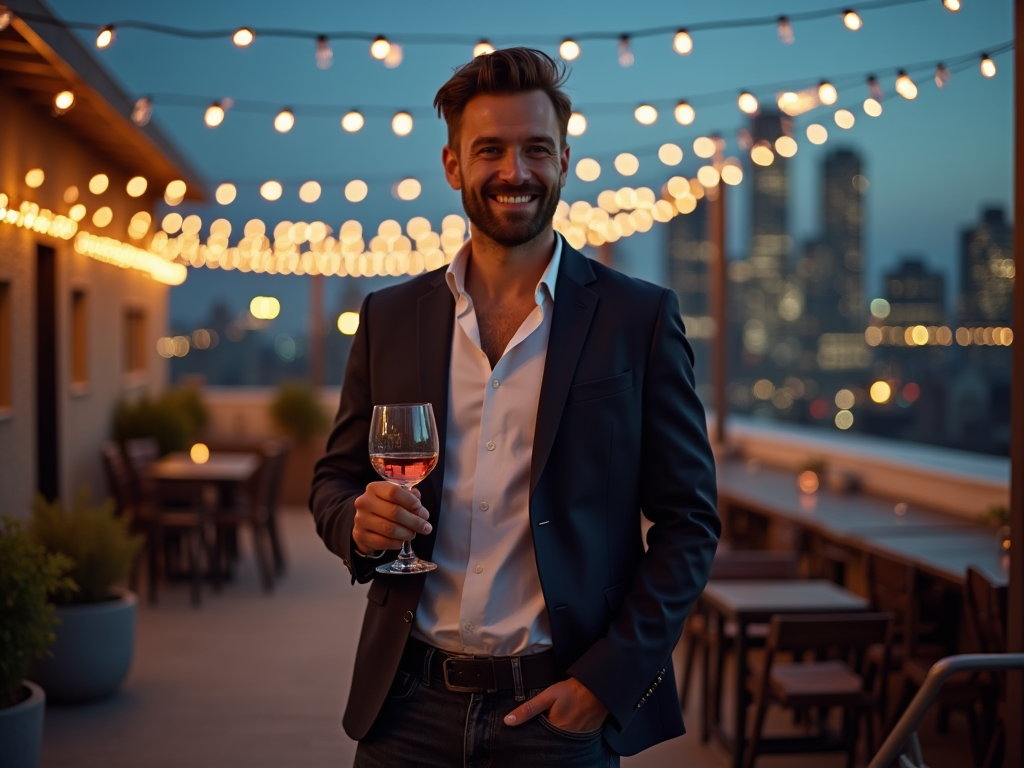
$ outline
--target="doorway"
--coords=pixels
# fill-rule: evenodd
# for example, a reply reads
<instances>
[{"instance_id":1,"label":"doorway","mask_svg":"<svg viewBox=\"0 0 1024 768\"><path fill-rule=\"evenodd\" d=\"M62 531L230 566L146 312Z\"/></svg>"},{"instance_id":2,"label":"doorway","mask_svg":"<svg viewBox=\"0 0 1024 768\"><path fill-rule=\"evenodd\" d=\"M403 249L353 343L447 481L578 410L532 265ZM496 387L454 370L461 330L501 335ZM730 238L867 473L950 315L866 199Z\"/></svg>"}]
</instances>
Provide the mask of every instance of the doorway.
<instances>
[{"instance_id":1,"label":"doorway","mask_svg":"<svg viewBox=\"0 0 1024 768\"><path fill-rule=\"evenodd\" d=\"M50 502L59 495L57 348L56 256L54 248L39 244L37 248L36 311L36 465L37 491Z\"/></svg>"}]
</instances>

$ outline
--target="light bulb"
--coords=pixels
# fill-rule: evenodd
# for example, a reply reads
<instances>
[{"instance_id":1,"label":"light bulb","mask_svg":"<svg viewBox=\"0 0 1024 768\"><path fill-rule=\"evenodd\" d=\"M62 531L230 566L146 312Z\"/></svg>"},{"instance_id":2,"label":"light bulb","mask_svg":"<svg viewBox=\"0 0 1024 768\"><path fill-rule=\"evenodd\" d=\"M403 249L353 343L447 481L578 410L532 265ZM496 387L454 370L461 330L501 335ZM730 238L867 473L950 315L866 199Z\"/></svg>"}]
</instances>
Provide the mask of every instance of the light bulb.
<instances>
[{"instance_id":1,"label":"light bulb","mask_svg":"<svg viewBox=\"0 0 1024 768\"><path fill-rule=\"evenodd\" d=\"M212 127L216 127L221 124L225 116L225 111L218 101L214 101L207 109L205 113L204 120L207 126Z\"/></svg>"},{"instance_id":2,"label":"light bulb","mask_svg":"<svg viewBox=\"0 0 1024 768\"><path fill-rule=\"evenodd\" d=\"M748 92L742 92L738 98L738 106L745 114L754 114L758 109L758 102L756 98Z\"/></svg>"},{"instance_id":3,"label":"light bulb","mask_svg":"<svg viewBox=\"0 0 1024 768\"><path fill-rule=\"evenodd\" d=\"M114 41L115 35L115 31L113 26L108 25L101 28L96 38L95 42L97 49L105 49Z\"/></svg>"},{"instance_id":4,"label":"light bulb","mask_svg":"<svg viewBox=\"0 0 1024 768\"><path fill-rule=\"evenodd\" d=\"M378 36L372 43L370 47L370 52L372 57L379 60L382 60L386 58L390 50L390 43L382 36Z\"/></svg>"},{"instance_id":5,"label":"light bulb","mask_svg":"<svg viewBox=\"0 0 1024 768\"><path fill-rule=\"evenodd\" d=\"M873 98L870 97L864 100L863 107L864 111L868 116L877 117L882 114L882 106L880 102Z\"/></svg>"},{"instance_id":6,"label":"light bulb","mask_svg":"<svg viewBox=\"0 0 1024 768\"><path fill-rule=\"evenodd\" d=\"M867 83L871 97L878 101L881 101L883 97L883 93L880 84L875 76L872 75L867 78Z\"/></svg>"},{"instance_id":7,"label":"light bulb","mask_svg":"<svg viewBox=\"0 0 1024 768\"><path fill-rule=\"evenodd\" d=\"M14 14L5 6L0 6L0 32L6 29L10 24Z\"/></svg>"},{"instance_id":8,"label":"light bulb","mask_svg":"<svg viewBox=\"0 0 1024 768\"><path fill-rule=\"evenodd\" d=\"M295 119L293 113L288 109L284 109L278 113L274 120L274 128L281 133L286 133L292 129L295 123Z\"/></svg>"},{"instance_id":9,"label":"light bulb","mask_svg":"<svg viewBox=\"0 0 1024 768\"><path fill-rule=\"evenodd\" d=\"M937 87L942 88L946 86L952 79L952 73L941 63L937 65L935 76L935 80Z\"/></svg>"},{"instance_id":10,"label":"light bulb","mask_svg":"<svg viewBox=\"0 0 1024 768\"><path fill-rule=\"evenodd\" d=\"M567 133L571 136L579 136L584 134L587 127L587 122L585 116L579 112L573 112L570 116L567 127Z\"/></svg>"},{"instance_id":11,"label":"light bulb","mask_svg":"<svg viewBox=\"0 0 1024 768\"><path fill-rule=\"evenodd\" d=\"M793 29L788 17L784 16L780 16L778 20L778 35L781 42L787 45L793 44L795 40Z\"/></svg>"},{"instance_id":12,"label":"light bulb","mask_svg":"<svg viewBox=\"0 0 1024 768\"><path fill-rule=\"evenodd\" d=\"M403 50L400 44L394 43L390 45L388 53L383 60L384 66L387 68L392 69L396 68L402 63L403 57Z\"/></svg>"},{"instance_id":13,"label":"light bulb","mask_svg":"<svg viewBox=\"0 0 1024 768\"><path fill-rule=\"evenodd\" d=\"M916 98L918 94L918 89L915 83L909 77L906 72L901 70L898 75L895 85L896 91L903 97L908 100L912 100Z\"/></svg>"},{"instance_id":14,"label":"light bulb","mask_svg":"<svg viewBox=\"0 0 1024 768\"><path fill-rule=\"evenodd\" d=\"M326 36L322 35L317 38L315 50L315 56L316 66L323 70L330 68L333 60L333 52L329 42Z\"/></svg>"},{"instance_id":15,"label":"light bulb","mask_svg":"<svg viewBox=\"0 0 1024 768\"><path fill-rule=\"evenodd\" d=\"M847 10L843 12L842 20L845 26L852 31L858 31L862 26L862 19L854 10Z\"/></svg>"},{"instance_id":16,"label":"light bulb","mask_svg":"<svg viewBox=\"0 0 1024 768\"><path fill-rule=\"evenodd\" d=\"M73 92L66 90L58 93L54 98L54 104L56 111L60 114L64 113L74 105L75 99Z\"/></svg>"},{"instance_id":17,"label":"light bulb","mask_svg":"<svg viewBox=\"0 0 1024 768\"><path fill-rule=\"evenodd\" d=\"M473 54L474 58L493 53L495 49L485 38L476 44L473 49Z\"/></svg>"},{"instance_id":18,"label":"light bulb","mask_svg":"<svg viewBox=\"0 0 1024 768\"><path fill-rule=\"evenodd\" d=\"M619 40L618 47L618 63L624 68L632 66L634 62L634 56L631 49L630 39L628 35L622 35Z\"/></svg>"},{"instance_id":19,"label":"light bulb","mask_svg":"<svg viewBox=\"0 0 1024 768\"><path fill-rule=\"evenodd\" d=\"M260 189L260 193L263 198L269 201L277 201L281 196L283 191L282 186L280 183L274 180L270 180L261 185Z\"/></svg>"},{"instance_id":20,"label":"light bulb","mask_svg":"<svg viewBox=\"0 0 1024 768\"><path fill-rule=\"evenodd\" d=\"M575 60L580 54L581 50L579 44L571 39L566 39L559 45L559 53L562 58L567 61Z\"/></svg>"},{"instance_id":21,"label":"light bulb","mask_svg":"<svg viewBox=\"0 0 1024 768\"><path fill-rule=\"evenodd\" d=\"M693 42L692 38L686 29L680 29L675 35L673 41L673 48L675 52L681 55L689 55L693 49Z\"/></svg>"},{"instance_id":22,"label":"light bulb","mask_svg":"<svg viewBox=\"0 0 1024 768\"><path fill-rule=\"evenodd\" d=\"M674 113L676 121L682 125L689 125L693 123L695 118L695 109L684 100L681 100L675 108Z\"/></svg>"},{"instance_id":23,"label":"light bulb","mask_svg":"<svg viewBox=\"0 0 1024 768\"><path fill-rule=\"evenodd\" d=\"M345 114L341 121L341 125L344 130L348 132L357 132L364 126L364 119L360 112L353 110Z\"/></svg>"},{"instance_id":24,"label":"light bulb","mask_svg":"<svg viewBox=\"0 0 1024 768\"><path fill-rule=\"evenodd\" d=\"M656 109L650 105L645 104L636 108L634 115L637 121L643 125L651 125L656 122L658 114Z\"/></svg>"},{"instance_id":25,"label":"light bulb","mask_svg":"<svg viewBox=\"0 0 1024 768\"><path fill-rule=\"evenodd\" d=\"M238 47L243 48L253 44L255 37L255 33L251 28L241 27L233 34L232 39L233 43Z\"/></svg>"},{"instance_id":26,"label":"light bulb","mask_svg":"<svg viewBox=\"0 0 1024 768\"><path fill-rule=\"evenodd\" d=\"M822 104L827 105L831 105L835 103L839 97L836 89L833 85L826 81L822 81L818 90L818 97Z\"/></svg>"},{"instance_id":27,"label":"light bulb","mask_svg":"<svg viewBox=\"0 0 1024 768\"><path fill-rule=\"evenodd\" d=\"M395 134L399 136L405 136L412 132L413 126L413 119L411 115L404 111L400 111L394 115L392 122L392 127Z\"/></svg>"},{"instance_id":28,"label":"light bulb","mask_svg":"<svg viewBox=\"0 0 1024 768\"><path fill-rule=\"evenodd\" d=\"M991 78L995 76L997 72L996 66L993 60L987 54L983 53L980 66L981 74L987 78Z\"/></svg>"},{"instance_id":29,"label":"light bulb","mask_svg":"<svg viewBox=\"0 0 1024 768\"><path fill-rule=\"evenodd\" d=\"M958 12L962 6L960 0L943 0L943 5L950 11L954 13Z\"/></svg>"}]
</instances>

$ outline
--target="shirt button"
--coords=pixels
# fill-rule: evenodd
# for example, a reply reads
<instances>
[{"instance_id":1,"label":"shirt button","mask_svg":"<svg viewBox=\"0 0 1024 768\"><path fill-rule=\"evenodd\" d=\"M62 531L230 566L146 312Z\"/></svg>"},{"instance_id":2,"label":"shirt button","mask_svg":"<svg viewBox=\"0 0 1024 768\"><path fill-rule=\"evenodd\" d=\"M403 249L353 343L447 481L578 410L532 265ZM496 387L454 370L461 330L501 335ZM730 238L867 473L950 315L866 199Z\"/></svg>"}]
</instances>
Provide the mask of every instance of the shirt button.
<instances>
[{"instance_id":1,"label":"shirt button","mask_svg":"<svg viewBox=\"0 0 1024 768\"><path fill-rule=\"evenodd\" d=\"M486 447L488 451L494 451L496 447L495 443L494 443L490 441L486 443Z\"/></svg>"},{"instance_id":2,"label":"shirt button","mask_svg":"<svg viewBox=\"0 0 1024 768\"><path fill-rule=\"evenodd\" d=\"M490 505L486 502L482 502L479 506L480 510L483 511L488 511Z\"/></svg>"},{"instance_id":3,"label":"shirt button","mask_svg":"<svg viewBox=\"0 0 1024 768\"><path fill-rule=\"evenodd\" d=\"M491 383L492 388L497 389L499 386L499 382L497 379L493 379Z\"/></svg>"},{"instance_id":4,"label":"shirt button","mask_svg":"<svg viewBox=\"0 0 1024 768\"><path fill-rule=\"evenodd\" d=\"M475 573L480 574L483 570L483 566L478 564L479 565L476 565L474 569Z\"/></svg>"},{"instance_id":5,"label":"shirt button","mask_svg":"<svg viewBox=\"0 0 1024 768\"><path fill-rule=\"evenodd\" d=\"M467 622L464 626L464 628L468 631L472 631L474 626L471 622Z\"/></svg>"}]
</instances>

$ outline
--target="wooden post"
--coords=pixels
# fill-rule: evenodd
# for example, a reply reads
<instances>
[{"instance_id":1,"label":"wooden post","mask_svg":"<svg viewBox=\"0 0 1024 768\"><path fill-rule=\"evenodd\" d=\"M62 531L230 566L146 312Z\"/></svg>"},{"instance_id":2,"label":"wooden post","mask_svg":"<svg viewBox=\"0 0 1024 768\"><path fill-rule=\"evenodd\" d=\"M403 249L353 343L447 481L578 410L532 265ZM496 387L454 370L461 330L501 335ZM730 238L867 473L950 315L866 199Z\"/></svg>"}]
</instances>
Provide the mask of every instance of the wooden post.
<instances>
[{"instance_id":1,"label":"wooden post","mask_svg":"<svg viewBox=\"0 0 1024 768\"><path fill-rule=\"evenodd\" d=\"M323 313L323 274L310 275L310 290L309 345L309 377L310 383L315 389L324 385L324 336Z\"/></svg>"},{"instance_id":2,"label":"wooden post","mask_svg":"<svg viewBox=\"0 0 1024 768\"><path fill-rule=\"evenodd\" d=\"M711 313L715 323L715 334L712 357L712 398L715 415L714 441L720 449L726 449L726 419L727 403L726 398L728 338L726 316L726 184L720 181L717 187L707 190L707 232L709 252L709 279ZM717 166L721 168L719 153Z\"/></svg>"},{"instance_id":3,"label":"wooden post","mask_svg":"<svg viewBox=\"0 0 1024 768\"><path fill-rule=\"evenodd\" d=\"M1024 434L1024 290L1024 286L1014 286L1013 328L1018 335L1012 346L1011 427L1011 497L1010 506L1011 548L1009 581L1007 650L1012 653L1024 653L1024 545ZM1024 168L1024 59L1014 47L1014 110L1015 120L1014 143L1014 234L1013 243L1016 274L1024 276ZM1024 720L1024 672L1008 673L1006 717L1006 752L1004 764L1007 768L1016 768L1024 764L1024 734L1020 725ZM1014 0L1014 41L1024 40L1024 0Z\"/></svg>"}]
</instances>

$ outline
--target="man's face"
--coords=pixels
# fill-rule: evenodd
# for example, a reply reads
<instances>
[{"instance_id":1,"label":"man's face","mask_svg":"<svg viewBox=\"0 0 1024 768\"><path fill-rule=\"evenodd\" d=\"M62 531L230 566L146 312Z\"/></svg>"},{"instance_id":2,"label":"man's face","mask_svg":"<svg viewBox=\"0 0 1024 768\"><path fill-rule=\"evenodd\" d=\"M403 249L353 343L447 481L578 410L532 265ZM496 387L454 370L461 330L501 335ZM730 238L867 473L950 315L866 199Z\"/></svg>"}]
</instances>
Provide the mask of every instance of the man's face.
<instances>
[{"instance_id":1,"label":"man's face","mask_svg":"<svg viewBox=\"0 0 1024 768\"><path fill-rule=\"evenodd\" d=\"M461 190L465 211L476 229L500 245L510 247L527 244L550 226L569 168L569 147L563 146L556 112L550 98L541 90L512 95L479 95L467 102L452 146L443 148L443 161L447 178L452 188Z\"/></svg>"}]
</instances>

